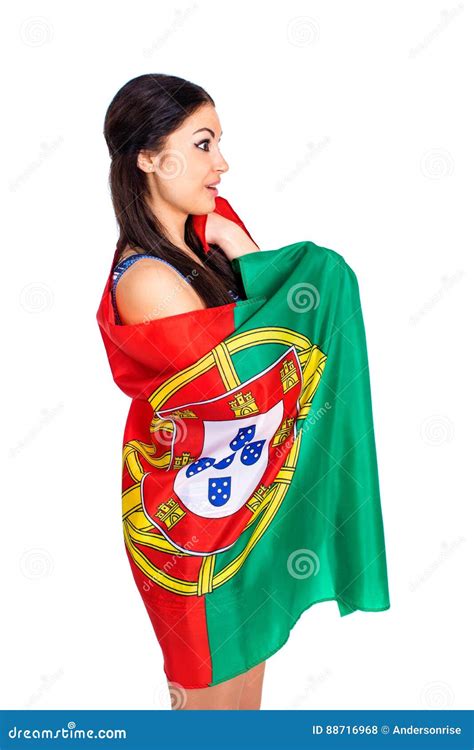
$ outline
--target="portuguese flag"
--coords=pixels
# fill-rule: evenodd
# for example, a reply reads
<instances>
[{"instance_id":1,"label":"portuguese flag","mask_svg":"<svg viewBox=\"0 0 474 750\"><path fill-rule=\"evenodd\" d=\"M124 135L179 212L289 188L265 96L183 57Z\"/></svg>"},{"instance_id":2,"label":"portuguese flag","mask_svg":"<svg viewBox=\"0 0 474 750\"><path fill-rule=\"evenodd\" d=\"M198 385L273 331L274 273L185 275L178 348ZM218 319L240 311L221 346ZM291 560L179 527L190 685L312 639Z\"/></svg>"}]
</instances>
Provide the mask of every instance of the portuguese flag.
<instances>
[{"instance_id":1,"label":"portuguese flag","mask_svg":"<svg viewBox=\"0 0 474 750\"><path fill-rule=\"evenodd\" d=\"M225 681L255 666L283 646L300 615L315 603L334 599L341 617L358 610L381 611L390 607L365 333L356 275L340 254L307 240L276 249L256 251L232 260L233 269L241 276L247 299L133 325L115 325L111 296L112 266L96 316L115 383L132 399L123 437L122 470L123 540L132 572L162 650L166 677L185 688L202 688ZM246 228L225 199L217 197L216 211ZM192 219L207 251L204 233L206 215Z\"/></svg>"}]
</instances>

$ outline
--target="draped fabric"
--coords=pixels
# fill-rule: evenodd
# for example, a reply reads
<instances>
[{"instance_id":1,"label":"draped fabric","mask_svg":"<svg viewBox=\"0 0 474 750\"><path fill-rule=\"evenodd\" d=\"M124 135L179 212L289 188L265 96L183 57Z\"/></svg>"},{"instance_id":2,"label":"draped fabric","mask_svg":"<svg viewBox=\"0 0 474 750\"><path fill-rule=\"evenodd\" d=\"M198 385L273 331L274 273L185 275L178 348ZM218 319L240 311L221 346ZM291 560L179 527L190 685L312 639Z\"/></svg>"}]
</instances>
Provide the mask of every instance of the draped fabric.
<instances>
[{"instance_id":1,"label":"draped fabric","mask_svg":"<svg viewBox=\"0 0 474 750\"><path fill-rule=\"evenodd\" d=\"M166 677L186 688L210 687L256 666L283 646L300 615L315 603L334 599L342 617L357 610L377 612L390 606L365 330L356 275L341 254L307 240L274 249L258 250L232 260L232 267L241 277L247 299L132 325L116 325L111 302L111 273L107 281L96 316L115 384L132 399L123 437L122 470L122 512L125 549L136 584L162 650ZM216 198L216 211L247 229L225 199ZM205 248L205 216L192 219Z\"/></svg>"}]
</instances>

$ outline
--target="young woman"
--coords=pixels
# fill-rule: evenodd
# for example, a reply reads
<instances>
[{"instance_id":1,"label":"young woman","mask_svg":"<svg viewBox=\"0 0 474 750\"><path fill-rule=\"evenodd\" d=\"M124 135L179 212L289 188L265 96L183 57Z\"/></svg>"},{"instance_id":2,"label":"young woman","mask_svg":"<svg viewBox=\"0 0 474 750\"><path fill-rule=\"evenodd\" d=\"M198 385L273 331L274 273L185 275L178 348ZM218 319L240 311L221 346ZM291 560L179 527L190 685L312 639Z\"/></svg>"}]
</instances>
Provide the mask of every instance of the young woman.
<instances>
[{"instance_id":1,"label":"young woman","mask_svg":"<svg viewBox=\"0 0 474 750\"><path fill-rule=\"evenodd\" d=\"M229 167L220 150L222 130L213 99L201 87L177 77L160 74L148 74L132 79L119 90L108 107L103 132L111 156L110 183L113 205L120 232L114 263L113 300L117 323L128 325L208 307L218 306L243 297L243 289L230 264L234 257L260 250L240 226L214 212L218 184ZM168 682L174 708L195 709L260 709L265 661L247 672L212 687L190 689ZM191 215L206 215L205 237L212 250L206 253L193 228Z\"/></svg>"},{"instance_id":2,"label":"young woman","mask_svg":"<svg viewBox=\"0 0 474 750\"><path fill-rule=\"evenodd\" d=\"M265 661L282 647L302 613L318 602L335 600L342 618L355 611L380 612L390 607L365 330L356 274L340 253L306 240L262 253L229 203L215 189L228 166L218 147L222 132L213 101L200 87L171 76L145 75L128 82L112 100L105 119L105 136L112 159L110 181L120 237L96 315L115 382L132 400L122 438L122 510L125 547L135 579L162 650L173 708L259 709Z\"/></svg>"}]
</instances>

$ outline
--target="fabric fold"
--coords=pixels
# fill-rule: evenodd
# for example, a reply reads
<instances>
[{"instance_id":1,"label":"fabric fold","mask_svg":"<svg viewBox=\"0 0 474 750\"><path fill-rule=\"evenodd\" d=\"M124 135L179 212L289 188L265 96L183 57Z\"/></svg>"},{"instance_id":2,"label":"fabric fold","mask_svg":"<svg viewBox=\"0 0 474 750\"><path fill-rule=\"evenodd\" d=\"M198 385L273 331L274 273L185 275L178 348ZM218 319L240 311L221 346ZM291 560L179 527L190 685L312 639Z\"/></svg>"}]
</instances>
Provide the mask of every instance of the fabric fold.
<instances>
[{"instance_id":1,"label":"fabric fold","mask_svg":"<svg viewBox=\"0 0 474 750\"><path fill-rule=\"evenodd\" d=\"M188 688L215 685L251 668L281 648L301 613L317 602L335 600L341 617L357 610L382 611L390 606L365 330L356 275L340 254L308 240L271 250L260 250L236 258L231 264L240 275L248 299L130 326L115 326L110 297L110 276L96 315L115 383L133 399L124 431L122 489L124 542L131 570L163 652L166 677ZM249 232L223 198L218 209ZM199 217L201 233L206 223Z\"/></svg>"}]
</instances>

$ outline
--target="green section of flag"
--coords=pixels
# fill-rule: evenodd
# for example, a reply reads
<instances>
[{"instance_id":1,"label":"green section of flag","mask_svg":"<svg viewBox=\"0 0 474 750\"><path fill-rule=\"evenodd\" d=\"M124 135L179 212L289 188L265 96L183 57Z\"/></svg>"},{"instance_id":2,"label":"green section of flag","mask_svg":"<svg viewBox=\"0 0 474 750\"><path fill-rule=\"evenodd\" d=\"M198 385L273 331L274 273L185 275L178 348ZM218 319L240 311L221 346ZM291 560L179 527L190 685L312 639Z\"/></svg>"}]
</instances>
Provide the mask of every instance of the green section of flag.
<instances>
[{"instance_id":1,"label":"green section of flag","mask_svg":"<svg viewBox=\"0 0 474 750\"><path fill-rule=\"evenodd\" d=\"M296 467L281 504L266 529L235 574L206 596L206 612L214 685L250 668L281 648L298 617L315 602L336 600L341 617L355 610L380 611L390 607L365 333L356 276L340 254L309 242L300 242L276 250L256 252L236 259L249 301L235 304L235 334L263 327L280 335L286 331L305 337L328 357L308 414L296 422L300 437ZM274 342L236 353L232 361L242 382L276 361L286 346ZM230 549L216 555L214 572L224 571L245 554L257 522L253 523ZM238 604L226 608L228 600Z\"/></svg>"}]
</instances>

